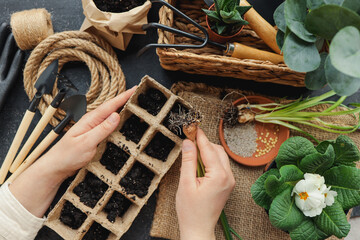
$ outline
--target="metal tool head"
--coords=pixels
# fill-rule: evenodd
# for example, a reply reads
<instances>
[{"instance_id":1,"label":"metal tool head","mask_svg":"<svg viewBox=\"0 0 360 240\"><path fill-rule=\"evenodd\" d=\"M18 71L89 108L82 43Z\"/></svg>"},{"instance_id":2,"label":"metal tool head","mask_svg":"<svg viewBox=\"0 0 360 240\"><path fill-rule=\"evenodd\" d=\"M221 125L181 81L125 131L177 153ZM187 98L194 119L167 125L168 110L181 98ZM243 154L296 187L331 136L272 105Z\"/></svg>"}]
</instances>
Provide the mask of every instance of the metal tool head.
<instances>
[{"instance_id":1,"label":"metal tool head","mask_svg":"<svg viewBox=\"0 0 360 240\"><path fill-rule=\"evenodd\" d=\"M58 74L58 78L57 87L59 90L60 91L66 91L68 96L71 96L77 93L78 91L78 90L74 84L65 76L61 74Z\"/></svg>"},{"instance_id":2,"label":"metal tool head","mask_svg":"<svg viewBox=\"0 0 360 240\"><path fill-rule=\"evenodd\" d=\"M35 88L38 89L36 90L43 94L48 94L52 92L55 81L57 76L58 68L58 60L55 60L42 72L40 76L37 80L35 84Z\"/></svg>"},{"instance_id":3,"label":"metal tool head","mask_svg":"<svg viewBox=\"0 0 360 240\"><path fill-rule=\"evenodd\" d=\"M70 116L72 120L77 121L86 113L87 105L86 99L85 95L73 95L66 99L60 104L60 108L64 110L66 113L66 117Z\"/></svg>"}]
</instances>

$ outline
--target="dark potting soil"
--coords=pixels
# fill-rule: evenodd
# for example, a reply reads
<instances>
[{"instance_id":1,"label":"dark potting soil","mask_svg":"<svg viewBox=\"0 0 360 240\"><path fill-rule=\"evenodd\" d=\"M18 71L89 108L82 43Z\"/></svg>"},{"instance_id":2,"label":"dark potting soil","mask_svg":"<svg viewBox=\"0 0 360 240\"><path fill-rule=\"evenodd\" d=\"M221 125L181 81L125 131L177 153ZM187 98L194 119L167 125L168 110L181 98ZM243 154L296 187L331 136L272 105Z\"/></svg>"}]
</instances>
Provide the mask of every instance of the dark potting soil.
<instances>
[{"instance_id":1,"label":"dark potting soil","mask_svg":"<svg viewBox=\"0 0 360 240\"><path fill-rule=\"evenodd\" d=\"M110 142L108 142L106 148L106 149L100 161L100 163L106 167L106 169L116 175L124 165L128 159L129 158L129 154L128 154L123 150L114 144Z\"/></svg>"},{"instance_id":2,"label":"dark potting soil","mask_svg":"<svg viewBox=\"0 0 360 240\"><path fill-rule=\"evenodd\" d=\"M86 205L92 208L94 207L99 200L104 194L108 188L108 185L101 181L100 179L90 172L88 172L85 177L85 178L79 185L75 187L73 191L76 195L80 197L80 201L84 203Z\"/></svg>"},{"instance_id":3,"label":"dark potting soil","mask_svg":"<svg viewBox=\"0 0 360 240\"><path fill-rule=\"evenodd\" d=\"M93 0L97 8L102 11L108 12L119 13L128 11L138 6L140 6L144 4L146 0Z\"/></svg>"},{"instance_id":4,"label":"dark potting soil","mask_svg":"<svg viewBox=\"0 0 360 240\"><path fill-rule=\"evenodd\" d=\"M151 114L155 116L161 111L161 109L165 104L167 100L166 96L160 91L157 89L153 88L149 88L143 95L143 93L138 96L138 102L139 106L146 110Z\"/></svg>"},{"instance_id":5,"label":"dark potting soil","mask_svg":"<svg viewBox=\"0 0 360 240\"><path fill-rule=\"evenodd\" d=\"M174 105L167 116L165 118L162 124L172 132L178 136L183 139L187 138L186 137L182 130L182 126L178 126L178 124L172 124L171 121L172 116L176 115L180 115L185 114L189 112L189 109L188 109L181 104L179 103L175 103Z\"/></svg>"},{"instance_id":6,"label":"dark potting soil","mask_svg":"<svg viewBox=\"0 0 360 240\"><path fill-rule=\"evenodd\" d=\"M83 240L106 240L108 237L110 233L110 231L106 229L96 222L94 222L88 231L83 238Z\"/></svg>"},{"instance_id":7,"label":"dark potting soil","mask_svg":"<svg viewBox=\"0 0 360 240\"><path fill-rule=\"evenodd\" d=\"M150 142L145 149L145 153L150 156L157 159L161 160L165 162L169 154L176 144L171 140L162 134L163 133L158 132L155 136Z\"/></svg>"},{"instance_id":8,"label":"dark potting soil","mask_svg":"<svg viewBox=\"0 0 360 240\"><path fill-rule=\"evenodd\" d=\"M139 162L135 162L131 170L127 173L125 177L121 179L120 184L120 185L124 187L126 193L129 194L135 194L139 197L141 198L147 195L149 186L150 186L151 182L155 175L155 174Z\"/></svg>"},{"instance_id":9,"label":"dark potting soil","mask_svg":"<svg viewBox=\"0 0 360 240\"><path fill-rule=\"evenodd\" d=\"M136 143L139 143L140 140L149 126L148 124L141 119L135 115L131 115L126 121L120 131L126 138L126 140L130 140Z\"/></svg>"},{"instance_id":10,"label":"dark potting soil","mask_svg":"<svg viewBox=\"0 0 360 240\"><path fill-rule=\"evenodd\" d=\"M61 222L73 229L77 229L83 224L87 217L87 215L77 208L71 203L67 201L66 201L64 205L62 211L61 209L60 220Z\"/></svg>"},{"instance_id":11,"label":"dark potting soil","mask_svg":"<svg viewBox=\"0 0 360 240\"><path fill-rule=\"evenodd\" d=\"M117 192L114 192L113 196L112 196L107 204L104 208L104 211L108 214L107 217L108 220L113 223L115 220L117 216L122 217L127 210L128 210L131 205L132 204L130 200L129 200L121 194Z\"/></svg>"}]
</instances>

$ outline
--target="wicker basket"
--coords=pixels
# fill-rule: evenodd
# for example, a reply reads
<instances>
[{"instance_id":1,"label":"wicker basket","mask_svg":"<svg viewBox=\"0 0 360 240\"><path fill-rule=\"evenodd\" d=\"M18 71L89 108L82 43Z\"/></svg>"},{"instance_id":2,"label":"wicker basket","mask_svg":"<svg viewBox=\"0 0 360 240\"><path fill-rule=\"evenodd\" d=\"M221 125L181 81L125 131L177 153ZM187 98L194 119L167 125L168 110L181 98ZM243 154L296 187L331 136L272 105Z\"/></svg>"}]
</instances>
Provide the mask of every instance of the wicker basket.
<instances>
[{"instance_id":1,"label":"wicker basket","mask_svg":"<svg viewBox=\"0 0 360 240\"><path fill-rule=\"evenodd\" d=\"M188 73L220 76L237 78L262 82L269 82L300 87L304 87L304 74L296 72L290 69L284 64L277 65L267 61L263 61L248 59L241 59L223 56L222 51L212 46L208 46L201 49L189 49L179 50L172 48L158 48L157 53L160 59L161 66L165 69L175 71L180 70ZM185 0L176 2L175 0L166 0L171 4L175 6L180 10L206 28L205 14L200 10L206 7L203 0ZM172 11L166 7L162 7L159 13L160 23L186 31L201 35L201 33L198 29L181 18L174 15ZM256 33L246 26L236 41L263 50L272 51L257 35ZM190 39L159 30L159 38L158 43L169 44L190 43L199 44Z\"/></svg>"}]
</instances>

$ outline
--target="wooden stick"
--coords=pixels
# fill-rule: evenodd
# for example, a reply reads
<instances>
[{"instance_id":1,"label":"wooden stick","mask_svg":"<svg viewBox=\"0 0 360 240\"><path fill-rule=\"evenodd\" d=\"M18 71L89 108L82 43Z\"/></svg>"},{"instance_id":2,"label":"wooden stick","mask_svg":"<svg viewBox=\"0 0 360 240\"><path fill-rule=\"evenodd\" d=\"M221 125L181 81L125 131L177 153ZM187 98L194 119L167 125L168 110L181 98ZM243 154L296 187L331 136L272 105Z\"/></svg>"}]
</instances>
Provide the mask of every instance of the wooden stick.
<instances>
[{"instance_id":1,"label":"wooden stick","mask_svg":"<svg viewBox=\"0 0 360 240\"><path fill-rule=\"evenodd\" d=\"M24 161L17 169L9 178L9 179L6 181L11 183L14 180L31 165L34 161L38 159L43 152L51 145L59 135L52 130L43 140L36 148Z\"/></svg>"},{"instance_id":2,"label":"wooden stick","mask_svg":"<svg viewBox=\"0 0 360 240\"><path fill-rule=\"evenodd\" d=\"M10 167L13 161L26 133L30 125L35 114L35 112L32 112L28 110L25 113L23 118L20 124L15 136L2 165L0 171L0 184L4 184L3 183L6 177Z\"/></svg>"},{"instance_id":3,"label":"wooden stick","mask_svg":"<svg viewBox=\"0 0 360 240\"><path fill-rule=\"evenodd\" d=\"M269 61L275 64L283 63L284 61L283 56L270 52L261 50L238 43L231 43L233 44L228 44L228 48L225 53L228 56L241 59L253 59L258 60Z\"/></svg>"},{"instance_id":4,"label":"wooden stick","mask_svg":"<svg viewBox=\"0 0 360 240\"><path fill-rule=\"evenodd\" d=\"M276 40L276 36L277 32L275 28L270 24L253 8L251 8L244 16L247 22L248 20L249 24L249 25L257 34L274 52L281 55L281 51L278 46ZM240 3L241 6L250 6L250 4L245 0L241 0Z\"/></svg>"},{"instance_id":5,"label":"wooden stick","mask_svg":"<svg viewBox=\"0 0 360 240\"><path fill-rule=\"evenodd\" d=\"M42 132L49 122L55 113L57 109L49 105L49 106L42 117L37 125L26 142L20 152L15 159L12 165L11 164L10 173L14 173L26 157L29 152Z\"/></svg>"}]
</instances>

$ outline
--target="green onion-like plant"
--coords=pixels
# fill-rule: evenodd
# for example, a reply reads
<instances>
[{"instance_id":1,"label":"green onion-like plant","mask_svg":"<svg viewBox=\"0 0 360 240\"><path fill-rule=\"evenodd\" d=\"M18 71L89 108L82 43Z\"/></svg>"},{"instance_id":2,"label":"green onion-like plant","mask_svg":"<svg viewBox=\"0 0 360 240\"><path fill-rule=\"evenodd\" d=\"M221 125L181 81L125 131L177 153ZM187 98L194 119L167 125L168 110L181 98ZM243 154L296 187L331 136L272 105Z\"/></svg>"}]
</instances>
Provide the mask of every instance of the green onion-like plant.
<instances>
[{"instance_id":1,"label":"green onion-like plant","mask_svg":"<svg viewBox=\"0 0 360 240\"><path fill-rule=\"evenodd\" d=\"M212 30L221 35L232 35L239 31L243 25L247 25L249 23L243 19L243 15L252 7L250 6L239 6L241 0L214 0L215 4L215 9L213 10L202 9L207 15L210 21Z\"/></svg>"},{"instance_id":2,"label":"green onion-like plant","mask_svg":"<svg viewBox=\"0 0 360 240\"><path fill-rule=\"evenodd\" d=\"M341 105L346 98L345 96L341 97L336 101L324 101L328 98L336 94L334 91L330 91L320 96L304 99L305 100L299 99L287 104L276 103L258 104L251 104L251 103L234 106L224 115L224 123L232 125L237 122L243 123L255 120L264 123L271 123L281 125L300 132L312 138L317 142L319 142L315 137L301 129L301 128L292 124L293 123L305 125L317 128L326 131L334 133L345 134L353 132L359 128L360 124L359 118L357 114L360 112L360 104L355 103L349 104L356 108L351 108ZM352 114L357 121L357 123L351 126L342 126L329 123L322 119L322 117L331 116L347 115L348 114ZM321 112L308 112L309 108L320 105L323 104L330 104L330 107ZM332 111L340 105L348 109L339 111Z\"/></svg>"}]
</instances>

